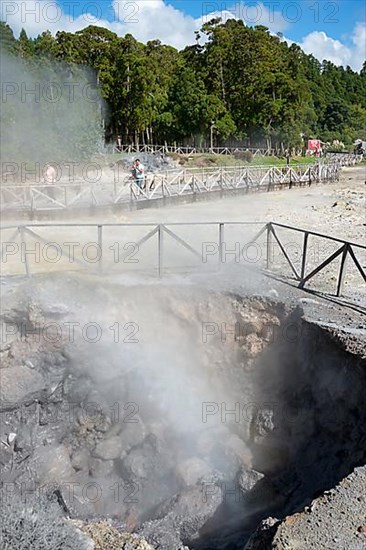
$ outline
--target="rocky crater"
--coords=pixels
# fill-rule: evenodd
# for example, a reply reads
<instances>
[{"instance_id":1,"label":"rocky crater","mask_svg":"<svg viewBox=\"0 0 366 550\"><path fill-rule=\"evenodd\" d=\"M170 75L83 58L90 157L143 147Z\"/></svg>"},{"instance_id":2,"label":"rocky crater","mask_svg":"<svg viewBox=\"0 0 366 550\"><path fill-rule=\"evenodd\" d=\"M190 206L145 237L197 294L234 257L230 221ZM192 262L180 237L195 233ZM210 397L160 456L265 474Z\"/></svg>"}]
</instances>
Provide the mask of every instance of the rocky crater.
<instances>
[{"instance_id":1,"label":"rocky crater","mask_svg":"<svg viewBox=\"0 0 366 550\"><path fill-rule=\"evenodd\" d=\"M315 498L335 487L356 468L366 464L364 391L366 380L365 358L350 351L335 331L327 330L305 319L301 307L288 307L279 300L213 291L191 284L123 284L78 276L62 275L14 284L3 292L0 402L1 408L0 447L2 506L6 508L16 499L24 506L33 499L45 501L80 535L80 548L108 549L154 548L164 550L203 549L334 548L313 544L311 534L293 535L290 517L310 507ZM357 520L351 533L355 544L365 542L364 522ZM1 533L4 543L10 535L4 528Z\"/></svg>"}]
</instances>

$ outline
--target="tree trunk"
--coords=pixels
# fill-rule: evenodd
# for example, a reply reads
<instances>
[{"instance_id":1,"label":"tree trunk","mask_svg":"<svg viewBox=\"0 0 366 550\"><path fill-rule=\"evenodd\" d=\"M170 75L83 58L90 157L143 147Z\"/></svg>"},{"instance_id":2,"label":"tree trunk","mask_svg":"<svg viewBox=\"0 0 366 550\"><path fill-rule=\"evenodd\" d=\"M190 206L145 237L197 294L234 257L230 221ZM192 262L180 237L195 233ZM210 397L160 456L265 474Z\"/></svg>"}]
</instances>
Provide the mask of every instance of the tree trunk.
<instances>
[{"instance_id":1,"label":"tree trunk","mask_svg":"<svg viewBox=\"0 0 366 550\"><path fill-rule=\"evenodd\" d=\"M225 104L226 96L225 86L224 79L223 70L223 66L222 57L220 53L220 73L222 88L222 95L223 101Z\"/></svg>"}]
</instances>

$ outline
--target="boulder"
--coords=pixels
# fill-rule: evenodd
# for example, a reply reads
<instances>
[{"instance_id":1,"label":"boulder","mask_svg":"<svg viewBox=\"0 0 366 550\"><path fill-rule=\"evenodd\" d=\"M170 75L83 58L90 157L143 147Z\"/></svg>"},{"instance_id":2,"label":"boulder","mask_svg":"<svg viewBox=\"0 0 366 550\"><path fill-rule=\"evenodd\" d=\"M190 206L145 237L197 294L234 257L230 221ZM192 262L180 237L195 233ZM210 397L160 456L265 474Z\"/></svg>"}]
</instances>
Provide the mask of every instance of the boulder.
<instances>
[{"instance_id":1,"label":"boulder","mask_svg":"<svg viewBox=\"0 0 366 550\"><path fill-rule=\"evenodd\" d=\"M71 463L75 471L87 471L89 467L89 460L90 456L88 451L84 449L80 449L82 450L78 450L73 453L71 459Z\"/></svg>"},{"instance_id":2,"label":"boulder","mask_svg":"<svg viewBox=\"0 0 366 550\"><path fill-rule=\"evenodd\" d=\"M238 483L240 488L243 493L246 493L252 490L259 481L264 478L264 474L261 473L254 470L249 470L242 468L238 475Z\"/></svg>"},{"instance_id":3,"label":"boulder","mask_svg":"<svg viewBox=\"0 0 366 550\"><path fill-rule=\"evenodd\" d=\"M119 458L122 453L124 448L123 442L121 436L113 436L102 440L98 443L93 451L93 455L97 458L105 460L113 460Z\"/></svg>"},{"instance_id":4,"label":"boulder","mask_svg":"<svg viewBox=\"0 0 366 550\"><path fill-rule=\"evenodd\" d=\"M38 480L42 483L68 483L72 481L74 477L74 470L71 463L68 449L63 445L53 446L55 445L39 446L35 449L34 458L37 465L37 472Z\"/></svg>"},{"instance_id":5,"label":"boulder","mask_svg":"<svg viewBox=\"0 0 366 550\"><path fill-rule=\"evenodd\" d=\"M223 493L220 484L210 483L204 483L188 488L164 502L156 511L154 518L159 519L163 519L173 525L175 530L180 534L180 539L188 543L195 541L199 536L200 530L213 518L223 501Z\"/></svg>"},{"instance_id":6,"label":"boulder","mask_svg":"<svg viewBox=\"0 0 366 550\"><path fill-rule=\"evenodd\" d=\"M176 474L180 482L186 487L195 485L200 482L205 481L210 481L214 479L216 475L214 471L208 463L203 460L199 458L190 458L180 462L176 468Z\"/></svg>"},{"instance_id":7,"label":"boulder","mask_svg":"<svg viewBox=\"0 0 366 550\"><path fill-rule=\"evenodd\" d=\"M122 447L121 458L127 455L127 454L132 448L141 444L144 440L146 436L146 431L143 423L140 417L135 416L135 420L138 422L130 422L124 423L121 435L122 443Z\"/></svg>"},{"instance_id":8,"label":"boulder","mask_svg":"<svg viewBox=\"0 0 366 550\"><path fill-rule=\"evenodd\" d=\"M104 460L96 458L91 458L89 465L89 470L91 475L95 478L100 478L104 479L112 474L114 469L114 460Z\"/></svg>"}]
</instances>

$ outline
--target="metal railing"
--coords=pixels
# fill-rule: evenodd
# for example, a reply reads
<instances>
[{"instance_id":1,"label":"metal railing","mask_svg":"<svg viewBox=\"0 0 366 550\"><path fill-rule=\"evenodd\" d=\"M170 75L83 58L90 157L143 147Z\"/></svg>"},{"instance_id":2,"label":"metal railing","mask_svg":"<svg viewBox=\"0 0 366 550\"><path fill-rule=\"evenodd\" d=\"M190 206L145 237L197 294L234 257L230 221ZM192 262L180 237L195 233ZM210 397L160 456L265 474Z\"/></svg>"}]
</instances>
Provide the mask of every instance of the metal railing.
<instances>
[{"instance_id":1,"label":"metal railing","mask_svg":"<svg viewBox=\"0 0 366 550\"><path fill-rule=\"evenodd\" d=\"M350 259L359 274L363 280L363 293L366 289L366 269L361 264L362 261L366 267L366 246L360 244L347 241L335 237L312 231L297 228L283 224L270 222L262 230L267 232L267 242L269 252L271 248L270 244L273 237L280 249L284 258L289 266L300 289L304 289L311 279L320 273L339 257L341 258L339 269L336 280L336 287L335 294L338 298L343 294L346 272L346 260ZM330 254L322 261L308 269L309 237L313 237L324 239L329 242L336 243L337 250ZM300 269L298 269L288 253L282 239L278 235L278 228L286 229L299 234L302 236L302 244L300 260ZM266 256L267 268L271 270L272 261L270 252ZM357 256L356 251L360 254L363 250L363 258L361 261ZM255 238L259 238L260 234Z\"/></svg>"},{"instance_id":2,"label":"metal railing","mask_svg":"<svg viewBox=\"0 0 366 550\"><path fill-rule=\"evenodd\" d=\"M115 146L115 150L122 153L126 153L130 154L135 153L148 153L152 154L156 153L167 154L172 153L184 155L204 154L225 155L234 155L237 153L251 152L254 157L261 156L270 156L275 154L275 149L267 148L257 148L235 147L206 147L159 145L142 145L124 144L120 146Z\"/></svg>"},{"instance_id":3,"label":"metal railing","mask_svg":"<svg viewBox=\"0 0 366 550\"><path fill-rule=\"evenodd\" d=\"M288 187L311 185L313 183L337 181L340 177L341 165L337 163L324 164L320 163L313 165L287 166L283 167L270 166L234 167L203 169L193 169L153 176L151 180L147 181L145 188L141 190L133 181L130 187L130 200L148 200L167 197L181 196L191 194L200 194L215 191L223 191L244 190L248 192L263 191L271 191Z\"/></svg>"},{"instance_id":4,"label":"metal railing","mask_svg":"<svg viewBox=\"0 0 366 550\"><path fill-rule=\"evenodd\" d=\"M354 154L340 153L326 153L325 158L329 159L332 163L338 163L342 166L354 166L359 163L363 161L363 155Z\"/></svg>"},{"instance_id":5,"label":"metal railing","mask_svg":"<svg viewBox=\"0 0 366 550\"><path fill-rule=\"evenodd\" d=\"M146 179L145 189L140 189L128 175L121 178L115 173L112 182L83 183L81 182L71 183L15 185L0 185L0 210L26 210L31 211L54 210L64 210L78 207L85 208L96 206L110 206L118 204L146 200L202 194L217 191L226 192L241 190L248 192L267 191L322 182L332 182L339 179L341 171L341 162L279 167L273 166L247 166L221 167L172 170L150 175Z\"/></svg>"},{"instance_id":6,"label":"metal railing","mask_svg":"<svg viewBox=\"0 0 366 550\"><path fill-rule=\"evenodd\" d=\"M364 294L366 289L366 246L319 233L273 222L213 222L187 223L145 224L40 224L8 226L1 228L1 262L3 275L31 275L44 272L92 269L98 273L128 273L140 270L145 274L156 274L160 277L177 272L191 273L209 269L220 270L226 265L253 266L269 274L279 275L302 289L316 290L339 297L343 295L345 281L349 291ZM254 262L249 250L258 251ZM327 279L321 281L314 278L322 274ZM94 253L91 259L89 253L83 253L91 248ZM346 270L346 261L350 262L351 269ZM329 242L336 248L329 251ZM143 256L139 255L143 247L146 252ZM76 235L80 241L71 240ZM263 226L257 232L258 225ZM319 239L323 244L319 248ZM339 258L339 267L335 261ZM310 281L315 285L310 288Z\"/></svg>"}]
</instances>

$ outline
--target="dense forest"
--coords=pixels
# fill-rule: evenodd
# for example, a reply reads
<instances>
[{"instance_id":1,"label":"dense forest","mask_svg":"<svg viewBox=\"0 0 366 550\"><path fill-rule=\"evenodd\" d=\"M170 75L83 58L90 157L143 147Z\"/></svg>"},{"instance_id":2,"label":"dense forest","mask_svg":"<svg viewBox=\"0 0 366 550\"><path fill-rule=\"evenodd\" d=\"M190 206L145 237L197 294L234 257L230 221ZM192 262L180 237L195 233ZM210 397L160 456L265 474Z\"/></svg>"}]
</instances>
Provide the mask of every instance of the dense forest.
<instances>
[{"instance_id":1,"label":"dense forest","mask_svg":"<svg viewBox=\"0 0 366 550\"><path fill-rule=\"evenodd\" d=\"M0 24L1 50L20 58L30 71L56 60L75 73L81 65L91 68L90 77L104 100L101 106L107 139L120 135L123 142L208 144L213 134L215 144L242 143L248 146L288 147L301 145L302 141L315 136L325 142L339 140L349 145L357 138L366 139L366 62L359 74L348 67L338 67L328 61L320 62L311 55L307 55L295 44L289 45L279 36L273 36L265 26L247 27L242 21L230 20L224 23L217 19L204 25L196 37L196 43L180 51L155 40L142 44L129 34L121 38L107 29L91 26L74 34L62 31L58 32L54 38L48 30L33 40L22 30L18 40L5 22Z\"/></svg>"}]
</instances>

